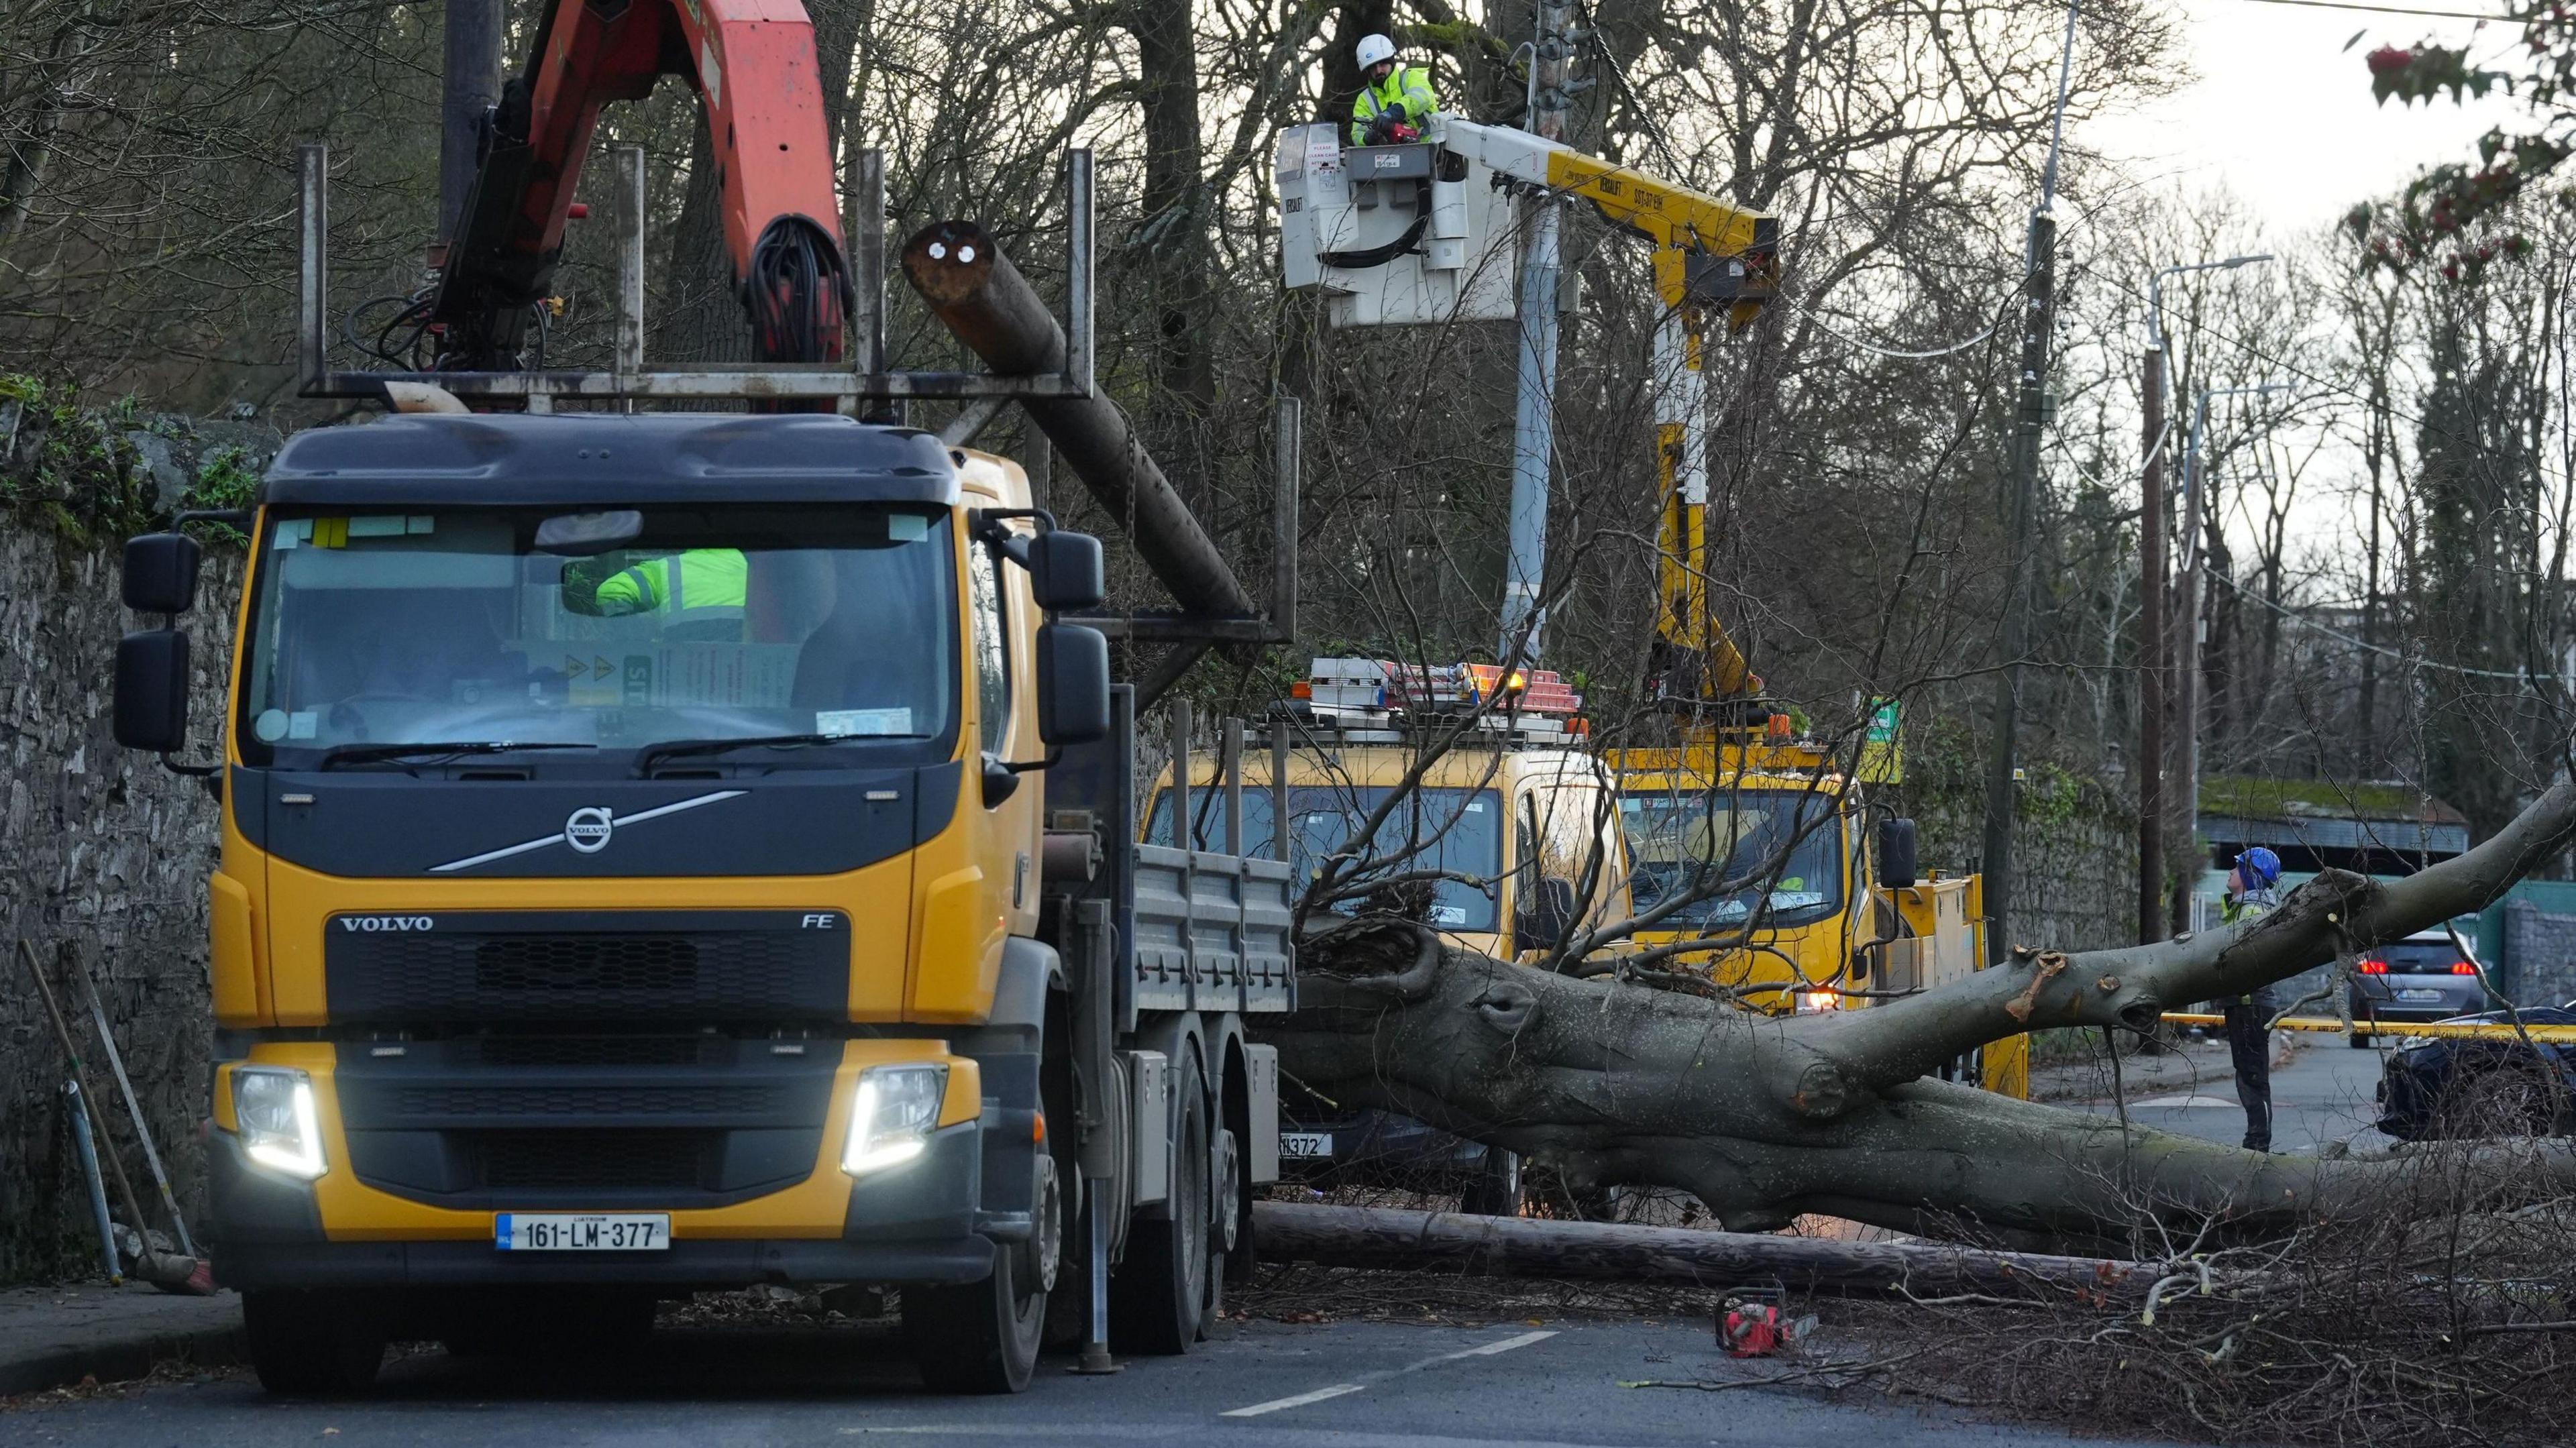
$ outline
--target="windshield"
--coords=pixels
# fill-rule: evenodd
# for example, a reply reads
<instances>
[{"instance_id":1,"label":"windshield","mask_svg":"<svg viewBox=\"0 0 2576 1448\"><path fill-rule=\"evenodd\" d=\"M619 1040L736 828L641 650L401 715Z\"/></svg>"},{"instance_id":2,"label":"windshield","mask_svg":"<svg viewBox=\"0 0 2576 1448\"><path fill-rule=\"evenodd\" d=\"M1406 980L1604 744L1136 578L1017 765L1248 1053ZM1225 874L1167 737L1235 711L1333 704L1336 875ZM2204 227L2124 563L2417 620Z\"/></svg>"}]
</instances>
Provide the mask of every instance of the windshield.
<instances>
[{"instance_id":1,"label":"windshield","mask_svg":"<svg viewBox=\"0 0 2576 1448\"><path fill-rule=\"evenodd\" d=\"M1470 932L1496 931L1501 857L1500 805L1495 791L1454 788L1418 789L1388 814L1367 856L1388 863L1369 874L1390 875L1432 871L1462 877L1435 881L1430 923L1443 929ZM1292 786L1289 790L1291 864L1301 888L1314 882L1330 858L1349 849L1352 836L1391 791L1380 787ZM1200 848L1222 848L1226 839L1226 800L1223 790L1203 789L1192 791L1193 839ZM1244 796L1244 850L1248 855L1272 856L1272 797L1267 787L1247 787ZM1170 791L1158 788L1147 834L1149 844L1173 844ZM1346 899L1332 906L1341 913L1354 913L1360 902ZM1348 880L1358 871L1346 865L1341 877Z\"/></svg>"},{"instance_id":2,"label":"windshield","mask_svg":"<svg viewBox=\"0 0 2576 1448\"><path fill-rule=\"evenodd\" d=\"M1688 794L1671 790L1634 791L1621 796L1621 817L1632 861L1634 906L1642 913L1675 896L1697 896L1660 922L1666 927L1685 930L1743 923L1759 905L1769 926L1796 926L1827 918L1839 910L1842 888L1842 843L1835 796L1799 789L1739 789Z\"/></svg>"},{"instance_id":3,"label":"windshield","mask_svg":"<svg viewBox=\"0 0 2576 1448\"><path fill-rule=\"evenodd\" d=\"M713 506L647 509L625 546L583 558L540 552L533 539L553 509L482 509L270 519L256 594L238 730L246 761L309 766L335 747L351 758L365 746L502 741L587 745L624 751L671 740L822 734L868 741L931 741L943 758L957 707L951 544L946 513L905 508ZM569 752L527 756L533 761L580 757Z\"/></svg>"}]
</instances>

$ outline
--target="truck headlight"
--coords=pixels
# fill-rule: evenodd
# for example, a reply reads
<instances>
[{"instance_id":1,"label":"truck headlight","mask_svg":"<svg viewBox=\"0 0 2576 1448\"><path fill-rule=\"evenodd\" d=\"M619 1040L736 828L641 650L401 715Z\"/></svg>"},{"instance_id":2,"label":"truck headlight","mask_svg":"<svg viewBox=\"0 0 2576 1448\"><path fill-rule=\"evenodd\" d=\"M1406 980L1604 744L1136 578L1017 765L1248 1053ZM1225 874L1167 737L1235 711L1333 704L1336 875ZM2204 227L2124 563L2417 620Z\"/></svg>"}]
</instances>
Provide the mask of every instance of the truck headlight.
<instances>
[{"instance_id":1,"label":"truck headlight","mask_svg":"<svg viewBox=\"0 0 2576 1448\"><path fill-rule=\"evenodd\" d=\"M905 1163L922 1154L936 1125L949 1071L944 1064L919 1063L882 1066L863 1070L859 1075L850 1132L842 1160L843 1170L854 1178Z\"/></svg>"},{"instance_id":2,"label":"truck headlight","mask_svg":"<svg viewBox=\"0 0 2576 1448\"><path fill-rule=\"evenodd\" d=\"M294 1068L242 1067L234 1070L232 1084L235 1113L245 1152L255 1163L300 1180L311 1180L323 1174L325 1164L314 1091L307 1073Z\"/></svg>"}]
</instances>

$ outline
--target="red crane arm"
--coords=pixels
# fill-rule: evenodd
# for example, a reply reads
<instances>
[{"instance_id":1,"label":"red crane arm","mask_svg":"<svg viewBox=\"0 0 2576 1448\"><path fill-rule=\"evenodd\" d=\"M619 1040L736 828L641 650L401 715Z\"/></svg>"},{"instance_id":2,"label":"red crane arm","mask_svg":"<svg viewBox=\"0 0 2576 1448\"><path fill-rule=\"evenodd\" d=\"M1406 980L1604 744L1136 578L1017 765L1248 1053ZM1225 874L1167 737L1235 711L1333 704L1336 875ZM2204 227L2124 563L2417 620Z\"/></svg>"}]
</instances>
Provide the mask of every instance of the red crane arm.
<instances>
[{"instance_id":1,"label":"red crane arm","mask_svg":"<svg viewBox=\"0 0 2576 1448\"><path fill-rule=\"evenodd\" d=\"M798 0L548 0L535 51L489 116L478 175L446 259L429 322L441 331L440 368L501 371L521 366L528 308L546 298L562 249L565 224L601 105L609 101L642 99L666 73L687 76L700 94L722 195L725 232L738 290L753 316L756 350L762 360L820 362L839 358L848 282L837 218L835 172L811 23Z\"/></svg>"}]
</instances>

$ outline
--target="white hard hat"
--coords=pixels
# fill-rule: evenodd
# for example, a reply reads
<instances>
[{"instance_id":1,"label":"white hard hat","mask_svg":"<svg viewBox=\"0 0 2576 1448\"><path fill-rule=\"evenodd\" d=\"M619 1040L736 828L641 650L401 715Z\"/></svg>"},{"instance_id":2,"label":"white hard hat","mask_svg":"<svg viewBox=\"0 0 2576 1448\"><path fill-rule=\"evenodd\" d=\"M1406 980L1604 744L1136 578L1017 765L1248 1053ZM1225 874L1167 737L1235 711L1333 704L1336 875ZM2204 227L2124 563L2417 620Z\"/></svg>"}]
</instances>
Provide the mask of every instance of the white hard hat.
<instances>
[{"instance_id":1,"label":"white hard hat","mask_svg":"<svg viewBox=\"0 0 2576 1448\"><path fill-rule=\"evenodd\" d=\"M1356 47L1356 57L1359 68L1364 72L1381 62L1391 60L1395 57L1396 49L1392 41L1385 35L1372 33L1361 38Z\"/></svg>"}]
</instances>

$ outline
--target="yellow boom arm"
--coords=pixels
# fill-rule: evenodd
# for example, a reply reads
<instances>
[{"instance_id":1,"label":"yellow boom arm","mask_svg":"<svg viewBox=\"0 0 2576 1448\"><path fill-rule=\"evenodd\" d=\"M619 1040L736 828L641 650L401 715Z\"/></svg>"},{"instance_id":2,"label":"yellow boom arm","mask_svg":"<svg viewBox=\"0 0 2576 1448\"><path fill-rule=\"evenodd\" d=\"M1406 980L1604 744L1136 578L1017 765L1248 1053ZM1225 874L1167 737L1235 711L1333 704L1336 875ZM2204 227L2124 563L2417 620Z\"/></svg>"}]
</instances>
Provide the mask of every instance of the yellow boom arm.
<instances>
[{"instance_id":1,"label":"yellow boom arm","mask_svg":"<svg viewBox=\"0 0 2576 1448\"><path fill-rule=\"evenodd\" d=\"M1734 331L1749 324L1778 290L1777 219L1518 130L1485 126L1443 115L1432 139L1452 150L1466 152L1503 177L1588 201L1610 223L1642 236L1652 244L1653 279L1665 312L1656 336L1659 533L1657 687L1668 697L1711 700L1759 692L1762 683L1709 611L1706 520L1705 398L1699 318L1722 306Z\"/></svg>"}]
</instances>

